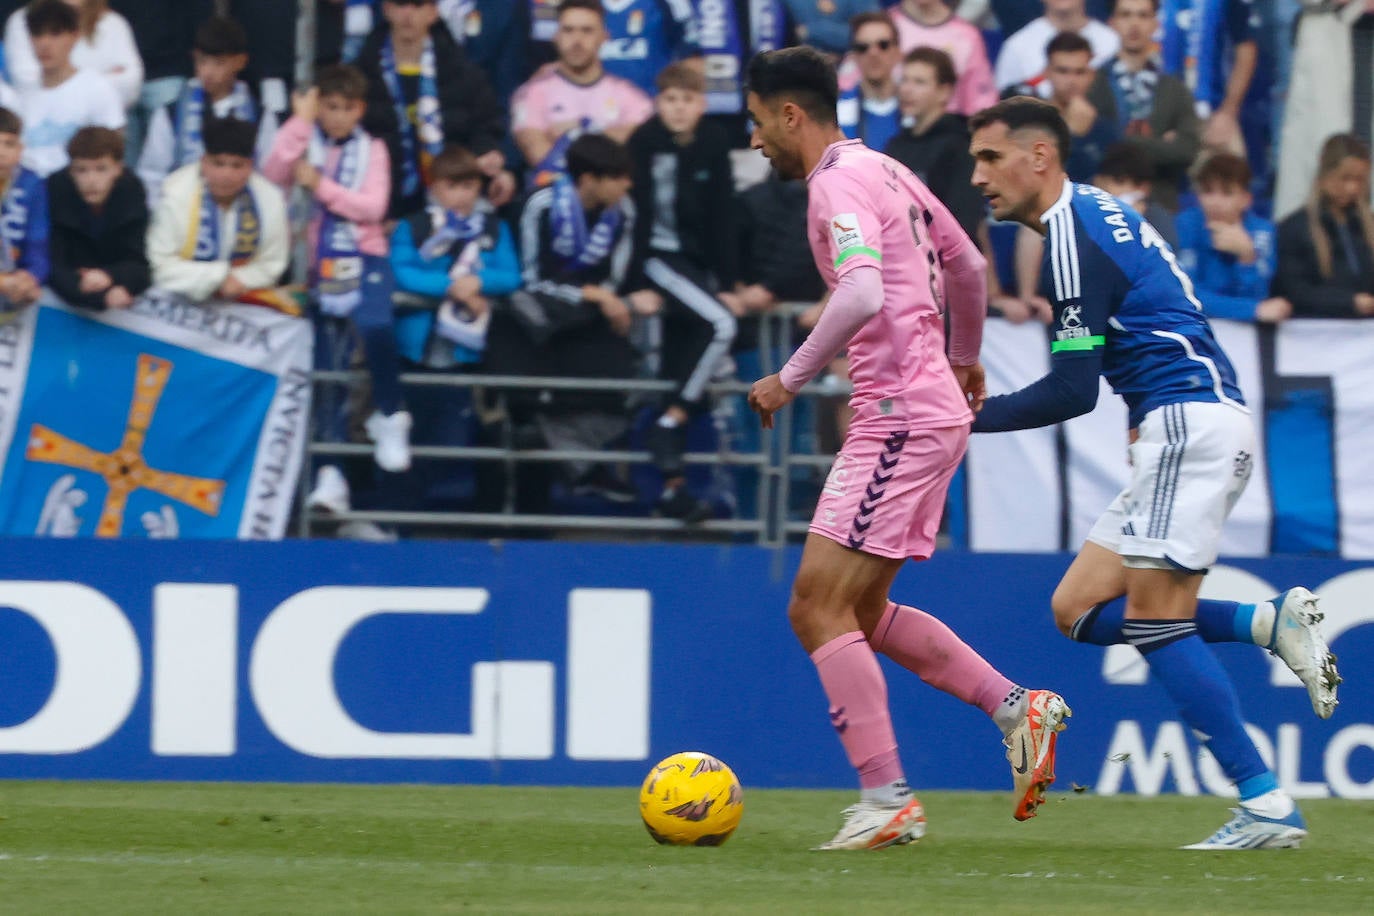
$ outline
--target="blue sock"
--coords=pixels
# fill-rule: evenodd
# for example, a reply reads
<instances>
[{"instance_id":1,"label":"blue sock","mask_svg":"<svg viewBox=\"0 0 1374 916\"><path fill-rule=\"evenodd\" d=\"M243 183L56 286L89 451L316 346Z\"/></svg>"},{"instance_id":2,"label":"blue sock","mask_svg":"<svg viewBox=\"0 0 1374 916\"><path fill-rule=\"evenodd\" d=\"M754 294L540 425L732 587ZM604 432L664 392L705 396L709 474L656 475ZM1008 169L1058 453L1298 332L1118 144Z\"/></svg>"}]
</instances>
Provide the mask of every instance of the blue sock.
<instances>
[{"instance_id":1,"label":"blue sock","mask_svg":"<svg viewBox=\"0 0 1374 916\"><path fill-rule=\"evenodd\" d=\"M1123 627L1127 640L1140 651L1152 673L1165 688L1186 725L1193 730L1216 759L1225 775L1240 788L1242 800L1255 797L1278 786L1245 730L1236 693L1225 671L1198 634L1195 622L1191 620L1128 620Z\"/></svg>"},{"instance_id":2,"label":"blue sock","mask_svg":"<svg viewBox=\"0 0 1374 916\"><path fill-rule=\"evenodd\" d=\"M1204 599L1198 601L1196 621L1198 635L1207 643L1229 643L1234 642L1255 644L1251 632L1251 623L1257 605ZM1125 620L1126 599L1122 597L1096 606L1077 621L1071 630L1071 639L1104 647L1129 642L1121 631Z\"/></svg>"}]
</instances>

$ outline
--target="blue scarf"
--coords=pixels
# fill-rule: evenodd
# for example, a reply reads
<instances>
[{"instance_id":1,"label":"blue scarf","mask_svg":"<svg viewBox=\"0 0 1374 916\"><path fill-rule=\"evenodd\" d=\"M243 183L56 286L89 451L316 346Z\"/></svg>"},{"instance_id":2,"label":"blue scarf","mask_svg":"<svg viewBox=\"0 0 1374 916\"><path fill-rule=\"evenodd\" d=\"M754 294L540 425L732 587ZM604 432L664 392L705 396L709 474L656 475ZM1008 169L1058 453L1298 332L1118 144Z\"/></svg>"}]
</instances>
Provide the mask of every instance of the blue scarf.
<instances>
[{"instance_id":1,"label":"blue scarf","mask_svg":"<svg viewBox=\"0 0 1374 916\"><path fill-rule=\"evenodd\" d=\"M202 179L202 194L198 201L190 224L191 230L181 252L183 259L204 262L222 261L221 250L219 208L210 194L208 186ZM249 185L240 194L233 204L236 220L235 238L228 258L232 266L237 267L248 263L256 256L261 242L262 226L257 205Z\"/></svg>"},{"instance_id":2,"label":"blue scarf","mask_svg":"<svg viewBox=\"0 0 1374 916\"><path fill-rule=\"evenodd\" d=\"M623 213L619 206L606 207L595 227L589 233L586 221L586 215L574 184L568 176L563 175L552 185L553 198L550 216L553 251L564 259L566 269L573 270L594 267L609 255L623 220Z\"/></svg>"},{"instance_id":3,"label":"blue scarf","mask_svg":"<svg viewBox=\"0 0 1374 916\"><path fill-rule=\"evenodd\" d=\"M20 182L22 170L16 167L14 176L3 191L3 201L0 205L0 273L10 273L16 270L27 239L27 233L29 218L29 207L26 201L27 195Z\"/></svg>"},{"instance_id":4,"label":"blue scarf","mask_svg":"<svg viewBox=\"0 0 1374 916\"><path fill-rule=\"evenodd\" d=\"M530 173L528 183L530 189L546 187L554 183L567 172L566 154L572 143L591 129L591 119L583 117L577 126L570 129L557 139L543 158Z\"/></svg>"},{"instance_id":5,"label":"blue scarf","mask_svg":"<svg viewBox=\"0 0 1374 916\"><path fill-rule=\"evenodd\" d=\"M431 198L426 210L431 222L432 232L418 250L423 260L430 261L449 255L458 243L471 241L481 235L486 229L487 211L479 204L468 218L446 210Z\"/></svg>"},{"instance_id":6,"label":"blue scarf","mask_svg":"<svg viewBox=\"0 0 1374 916\"><path fill-rule=\"evenodd\" d=\"M397 68L394 49L390 40L383 41L381 52L381 72L394 106L402 141L402 194L407 197L418 192L424 182L423 173L427 171L429 162L442 151L444 141L438 91L436 57L432 38L427 38L421 57L419 96L417 101L418 137L415 125L411 123Z\"/></svg>"},{"instance_id":7,"label":"blue scarf","mask_svg":"<svg viewBox=\"0 0 1374 916\"><path fill-rule=\"evenodd\" d=\"M176 103L174 131L174 169L182 167L200 159L204 155L203 126L208 110L213 108L208 101L205 90L198 80L192 79L187 84ZM235 85L230 97L232 104L232 116L255 124L258 119L257 107L246 84L240 80Z\"/></svg>"},{"instance_id":8,"label":"blue scarf","mask_svg":"<svg viewBox=\"0 0 1374 916\"><path fill-rule=\"evenodd\" d=\"M357 224L334 213L317 201L314 206L321 217L316 255L316 293L321 309L325 314L336 317L347 317L361 302L361 285L364 263L359 244L359 232ZM352 191L359 191L366 179L371 155L371 137L358 127L343 143L332 175L327 176L340 186ZM308 151L308 160L316 169L325 169L331 142L317 125L313 131Z\"/></svg>"}]
</instances>

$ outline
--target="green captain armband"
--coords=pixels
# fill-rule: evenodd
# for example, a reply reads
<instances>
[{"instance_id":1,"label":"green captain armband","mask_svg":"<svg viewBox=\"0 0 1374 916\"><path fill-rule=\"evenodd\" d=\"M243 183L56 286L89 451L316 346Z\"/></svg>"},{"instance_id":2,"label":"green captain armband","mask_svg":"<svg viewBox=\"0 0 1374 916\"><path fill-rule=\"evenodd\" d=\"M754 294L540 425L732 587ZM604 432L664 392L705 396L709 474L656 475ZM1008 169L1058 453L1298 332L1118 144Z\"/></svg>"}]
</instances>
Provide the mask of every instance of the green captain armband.
<instances>
[{"instance_id":1,"label":"green captain armband","mask_svg":"<svg viewBox=\"0 0 1374 916\"><path fill-rule=\"evenodd\" d=\"M1090 350L1105 346L1105 335L1096 335L1095 336L1079 337L1053 341L1051 345L1051 353L1082 351Z\"/></svg>"},{"instance_id":2,"label":"green captain armband","mask_svg":"<svg viewBox=\"0 0 1374 916\"><path fill-rule=\"evenodd\" d=\"M867 255L872 257L876 260L882 261L881 254L876 250L870 247L864 246L859 246L850 248L840 253L834 263L834 267L838 267L852 257L860 255Z\"/></svg>"}]
</instances>

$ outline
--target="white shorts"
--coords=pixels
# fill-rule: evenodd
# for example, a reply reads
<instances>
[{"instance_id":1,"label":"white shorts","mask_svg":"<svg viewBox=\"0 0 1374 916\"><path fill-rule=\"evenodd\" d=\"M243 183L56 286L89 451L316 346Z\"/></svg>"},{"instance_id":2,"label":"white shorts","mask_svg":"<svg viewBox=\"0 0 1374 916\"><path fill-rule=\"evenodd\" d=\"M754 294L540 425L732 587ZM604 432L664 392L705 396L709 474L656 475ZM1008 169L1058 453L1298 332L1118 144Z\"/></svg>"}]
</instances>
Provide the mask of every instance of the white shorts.
<instances>
[{"instance_id":1,"label":"white shorts","mask_svg":"<svg viewBox=\"0 0 1374 916\"><path fill-rule=\"evenodd\" d=\"M1147 414L1138 428L1139 438L1129 448L1131 471L1128 487L1118 495L1092 529L1087 539L1122 556L1125 566L1136 568L1168 568L1202 572L1215 564L1223 525L1249 481L1256 447L1256 435L1249 412L1236 404L1189 402L1162 406Z\"/></svg>"}]
</instances>

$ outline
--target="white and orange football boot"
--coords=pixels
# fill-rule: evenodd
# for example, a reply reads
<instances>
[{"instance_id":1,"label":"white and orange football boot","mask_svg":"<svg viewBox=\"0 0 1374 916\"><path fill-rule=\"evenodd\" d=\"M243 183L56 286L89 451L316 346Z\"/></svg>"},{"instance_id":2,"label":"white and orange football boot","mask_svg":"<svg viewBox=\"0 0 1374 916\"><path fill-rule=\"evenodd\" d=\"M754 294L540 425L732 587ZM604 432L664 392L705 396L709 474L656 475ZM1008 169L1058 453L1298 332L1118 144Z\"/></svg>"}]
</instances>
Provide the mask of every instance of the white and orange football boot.
<instances>
[{"instance_id":1,"label":"white and orange football boot","mask_svg":"<svg viewBox=\"0 0 1374 916\"><path fill-rule=\"evenodd\" d=\"M914 842L924 836L926 823L922 804L913 794L905 800L889 806L870 801L861 801L842 812L847 819L844 825L832 840L815 848L819 850L850 850L877 849Z\"/></svg>"},{"instance_id":2,"label":"white and orange football boot","mask_svg":"<svg viewBox=\"0 0 1374 916\"><path fill-rule=\"evenodd\" d=\"M1012 772L1016 802L1014 818L1021 822L1036 816L1037 809L1043 802L1046 789L1053 783L1057 734L1066 727L1064 720L1071 716L1071 711L1061 696L1049 690L1033 690L1028 692L1026 714L1004 740Z\"/></svg>"}]
</instances>

